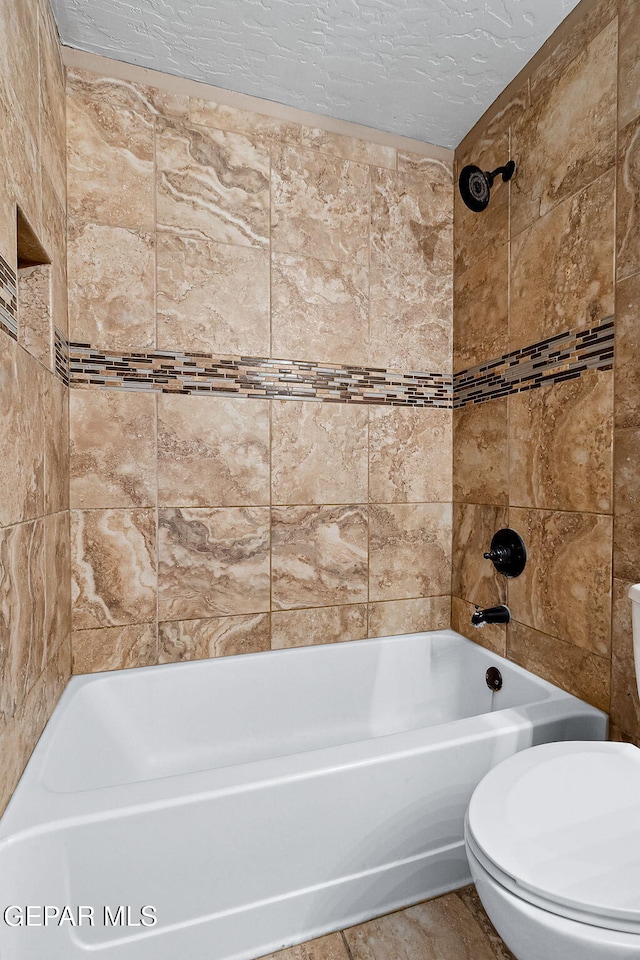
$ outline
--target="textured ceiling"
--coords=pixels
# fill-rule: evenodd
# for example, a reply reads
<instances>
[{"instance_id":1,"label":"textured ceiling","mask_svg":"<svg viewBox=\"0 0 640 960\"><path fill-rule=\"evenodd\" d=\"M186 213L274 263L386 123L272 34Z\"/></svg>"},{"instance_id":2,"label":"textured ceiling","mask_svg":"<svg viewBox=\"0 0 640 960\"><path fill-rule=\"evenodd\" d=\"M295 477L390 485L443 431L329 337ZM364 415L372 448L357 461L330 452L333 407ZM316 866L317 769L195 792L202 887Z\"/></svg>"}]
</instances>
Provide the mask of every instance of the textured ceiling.
<instances>
[{"instance_id":1,"label":"textured ceiling","mask_svg":"<svg viewBox=\"0 0 640 960\"><path fill-rule=\"evenodd\" d=\"M303 109L448 147L454 147L576 4L579 0L52 0L63 43L73 47Z\"/></svg>"}]
</instances>

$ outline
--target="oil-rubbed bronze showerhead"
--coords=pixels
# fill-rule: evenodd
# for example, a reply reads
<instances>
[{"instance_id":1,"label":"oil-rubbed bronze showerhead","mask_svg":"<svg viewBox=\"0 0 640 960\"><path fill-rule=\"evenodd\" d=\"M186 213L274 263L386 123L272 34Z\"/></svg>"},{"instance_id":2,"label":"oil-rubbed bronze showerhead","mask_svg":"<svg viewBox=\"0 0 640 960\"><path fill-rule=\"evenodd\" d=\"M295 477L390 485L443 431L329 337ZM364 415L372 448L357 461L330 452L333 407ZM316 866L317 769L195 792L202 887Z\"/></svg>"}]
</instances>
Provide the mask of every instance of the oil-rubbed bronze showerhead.
<instances>
[{"instance_id":1,"label":"oil-rubbed bronze showerhead","mask_svg":"<svg viewBox=\"0 0 640 960\"><path fill-rule=\"evenodd\" d=\"M481 212L488 206L490 198L490 192L496 177L501 174L504 182L510 181L515 171L516 167L514 160L510 160L507 164L491 172L484 172L478 167L474 165L466 165L460 173L459 182L460 193L465 204L475 212Z\"/></svg>"}]
</instances>

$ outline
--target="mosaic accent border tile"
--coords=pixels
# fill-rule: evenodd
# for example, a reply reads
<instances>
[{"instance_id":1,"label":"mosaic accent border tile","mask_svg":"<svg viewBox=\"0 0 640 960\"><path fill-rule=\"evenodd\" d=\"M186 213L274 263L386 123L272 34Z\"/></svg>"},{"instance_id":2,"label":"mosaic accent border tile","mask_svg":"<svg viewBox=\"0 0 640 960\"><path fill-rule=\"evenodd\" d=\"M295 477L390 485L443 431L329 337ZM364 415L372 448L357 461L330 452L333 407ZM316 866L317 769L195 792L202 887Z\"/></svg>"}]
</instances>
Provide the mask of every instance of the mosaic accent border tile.
<instances>
[{"instance_id":1,"label":"mosaic accent border tile","mask_svg":"<svg viewBox=\"0 0 640 960\"><path fill-rule=\"evenodd\" d=\"M611 369L614 356L614 317L609 317L594 327L580 331L567 331L455 374L414 372L400 373L381 368L331 365L311 362L249 357L232 357L165 351L119 353L95 350L87 343L69 343L57 327L54 332L55 372L66 386L188 394L234 395L252 397L441 408L458 408L576 378L589 369ZM9 264L0 255L0 329L17 341L17 277Z\"/></svg>"},{"instance_id":2,"label":"mosaic accent border tile","mask_svg":"<svg viewBox=\"0 0 640 960\"><path fill-rule=\"evenodd\" d=\"M10 265L0 256L0 328L14 339L18 338L17 313L17 277Z\"/></svg>"},{"instance_id":3,"label":"mosaic accent border tile","mask_svg":"<svg viewBox=\"0 0 640 960\"><path fill-rule=\"evenodd\" d=\"M54 343L55 365L55 372L65 385L69 386L70 381L69 370L69 344L66 338L58 328L54 328Z\"/></svg>"},{"instance_id":4,"label":"mosaic accent border tile","mask_svg":"<svg viewBox=\"0 0 640 960\"><path fill-rule=\"evenodd\" d=\"M538 388L548 384L577 378L590 369L611 370L614 356L614 317L609 317L596 326L586 330L566 332L504 355L488 363L467 369L454 375L454 407L458 408Z\"/></svg>"},{"instance_id":5,"label":"mosaic accent border tile","mask_svg":"<svg viewBox=\"0 0 640 960\"><path fill-rule=\"evenodd\" d=\"M305 399L314 401L448 408L453 406L452 375L439 373L394 373L385 369L349 366L336 366L310 362L250 357L226 357L195 353L187 354L176 352L115 353L95 350L88 344L70 343L70 380L73 387L99 386L118 390L135 390L185 394L218 394L281 399Z\"/></svg>"}]
</instances>

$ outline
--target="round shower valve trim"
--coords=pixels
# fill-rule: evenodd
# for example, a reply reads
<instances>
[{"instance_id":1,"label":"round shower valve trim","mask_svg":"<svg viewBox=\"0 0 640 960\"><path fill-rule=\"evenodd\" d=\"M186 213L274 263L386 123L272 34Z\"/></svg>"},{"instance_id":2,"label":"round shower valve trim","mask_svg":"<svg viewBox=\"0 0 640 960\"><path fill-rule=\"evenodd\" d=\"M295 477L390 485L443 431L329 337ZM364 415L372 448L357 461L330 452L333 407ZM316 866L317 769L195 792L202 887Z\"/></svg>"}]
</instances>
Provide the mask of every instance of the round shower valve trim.
<instances>
[{"instance_id":1,"label":"round shower valve trim","mask_svg":"<svg viewBox=\"0 0 640 960\"><path fill-rule=\"evenodd\" d=\"M514 578L520 575L525 568L527 556L525 544L519 534L511 528L502 528L494 534L491 542L490 551L484 553L484 558L492 561L497 571L508 578Z\"/></svg>"}]
</instances>

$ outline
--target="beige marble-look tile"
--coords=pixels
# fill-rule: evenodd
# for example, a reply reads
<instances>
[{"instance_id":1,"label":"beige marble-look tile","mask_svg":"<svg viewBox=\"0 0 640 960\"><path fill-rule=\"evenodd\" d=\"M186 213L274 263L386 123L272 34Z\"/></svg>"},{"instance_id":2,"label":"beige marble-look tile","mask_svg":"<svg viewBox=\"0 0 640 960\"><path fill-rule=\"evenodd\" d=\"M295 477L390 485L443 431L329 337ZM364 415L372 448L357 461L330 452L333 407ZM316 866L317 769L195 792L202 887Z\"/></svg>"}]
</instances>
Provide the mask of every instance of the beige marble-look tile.
<instances>
[{"instance_id":1,"label":"beige marble-look tile","mask_svg":"<svg viewBox=\"0 0 640 960\"><path fill-rule=\"evenodd\" d=\"M358 365L365 365L368 357L369 325L369 274L367 265L356 262L351 263L275 253L272 258L271 294L272 298L272 342L271 355L276 357Z\"/></svg>"},{"instance_id":2,"label":"beige marble-look tile","mask_svg":"<svg viewBox=\"0 0 640 960\"><path fill-rule=\"evenodd\" d=\"M3 71L6 81L12 88L16 100L31 124L38 124L38 9L36 4L27 0L17 0L9 14L0 22L3 27Z\"/></svg>"},{"instance_id":3,"label":"beige marble-look tile","mask_svg":"<svg viewBox=\"0 0 640 960\"><path fill-rule=\"evenodd\" d=\"M61 203L44 165L42 171L42 238L44 247L48 251L51 261L50 300L52 324L68 337L68 298L67 265L67 227L66 204Z\"/></svg>"},{"instance_id":4,"label":"beige marble-look tile","mask_svg":"<svg viewBox=\"0 0 640 960\"><path fill-rule=\"evenodd\" d=\"M8 158L3 156L0 160L0 255L15 271L16 263L16 221L11 173L8 168L9 164ZM3 98L3 92L0 84L0 123L4 126L4 119L11 106Z\"/></svg>"},{"instance_id":5,"label":"beige marble-look tile","mask_svg":"<svg viewBox=\"0 0 640 960\"><path fill-rule=\"evenodd\" d=\"M427 631L445 629L450 626L451 603L449 596L387 601L368 604L368 633L370 637L390 636Z\"/></svg>"},{"instance_id":6,"label":"beige marble-look tile","mask_svg":"<svg viewBox=\"0 0 640 960\"><path fill-rule=\"evenodd\" d=\"M614 417L616 428L640 427L640 405L637 400L640 395L640 365L637 360L640 355L640 273L618 283L616 289L615 361L615 394Z\"/></svg>"},{"instance_id":7,"label":"beige marble-look tile","mask_svg":"<svg viewBox=\"0 0 640 960\"><path fill-rule=\"evenodd\" d=\"M617 72L617 20L613 20L540 94L532 96L532 105L515 123L512 129L512 155L517 158L518 169L511 186L511 239L539 218L544 216L556 205L604 174L615 163Z\"/></svg>"},{"instance_id":8,"label":"beige marble-look tile","mask_svg":"<svg viewBox=\"0 0 640 960\"><path fill-rule=\"evenodd\" d=\"M95 349L112 350L142 350L155 345L154 264L154 237L152 233L124 227L73 220L69 222L68 241L68 282L70 339L91 344Z\"/></svg>"},{"instance_id":9,"label":"beige marble-look tile","mask_svg":"<svg viewBox=\"0 0 640 960\"><path fill-rule=\"evenodd\" d=\"M48 515L69 509L69 388L64 385L58 377L45 374L44 379L45 388L43 396L44 412L44 499L43 512Z\"/></svg>"},{"instance_id":10,"label":"beige marble-look tile","mask_svg":"<svg viewBox=\"0 0 640 960\"><path fill-rule=\"evenodd\" d=\"M48 13L39 17L39 80L40 150L41 161L51 179L59 201L66 203L66 134L65 111L65 82L64 69L59 52L60 42L52 14Z\"/></svg>"},{"instance_id":11,"label":"beige marble-look tile","mask_svg":"<svg viewBox=\"0 0 640 960\"><path fill-rule=\"evenodd\" d=\"M335 260L364 264L368 262L369 214L369 166L326 156L315 151L287 145L274 152L271 177L271 239L273 252L309 256L325 260Z\"/></svg>"},{"instance_id":12,"label":"beige marble-look tile","mask_svg":"<svg viewBox=\"0 0 640 960\"><path fill-rule=\"evenodd\" d=\"M269 154L265 147L241 135L214 129L159 119L156 124L157 226L198 239L218 241L237 245L262 247L267 244L269 231Z\"/></svg>"},{"instance_id":13,"label":"beige marble-look tile","mask_svg":"<svg viewBox=\"0 0 640 960\"><path fill-rule=\"evenodd\" d=\"M72 634L72 668L74 674L86 674L103 671L116 670L154 665L158 663L158 649L157 632L155 622L85 630L74 630Z\"/></svg>"},{"instance_id":14,"label":"beige marble-look tile","mask_svg":"<svg viewBox=\"0 0 640 960\"><path fill-rule=\"evenodd\" d=\"M374 168L372 176L371 249L370 274L370 310L371 360L376 365L401 370L450 371L452 359L452 264L453 217L452 186L439 180L430 181L421 173L400 173Z\"/></svg>"},{"instance_id":15,"label":"beige marble-look tile","mask_svg":"<svg viewBox=\"0 0 640 960\"><path fill-rule=\"evenodd\" d=\"M15 715L46 663L46 564L44 519L38 519L0 530L0 726Z\"/></svg>"},{"instance_id":16,"label":"beige marble-look tile","mask_svg":"<svg viewBox=\"0 0 640 960\"><path fill-rule=\"evenodd\" d=\"M605 514L612 512L613 426L613 372L586 371L577 379L551 385L509 397L509 482L511 505Z\"/></svg>"},{"instance_id":17,"label":"beige marble-look tile","mask_svg":"<svg viewBox=\"0 0 640 960\"><path fill-rule=\"evenodd\" d=\"M496 960L496 955L486 931L456 894L452 893L344 930L344 934L349 948L351 960L414 960L418 957L427 960Z\"/></svg>"},{"instance_id":18,"label":"beige marble-look tile","mask_svg":"<svg viewBox=\"0 0 640 960\"><path fill-rule=\"evenodd\" d=\"M620 130L640 115L640 12L636 0L618 0L619 12L618 18L619 32L618 91L618 125Z\"/></svg>"},{"instance_id":19,"label":"beige marble-look tile","mask_svg":"<svg viewBox=\"0 0 640 960\"><path fill-rule=\"evenodd\" d=\"M340 933L333 933L277 952L263 958L263 960L351 960L350 956Z\"/></svg>"},{"instance_id":20,"label":"beige marble-look tile","mask_svg":"<svg viewBox=\"0 0 640 960\"><path fill-rule=\"evenodd\" d=\"M0 418L0 472L2 492L0 499L0 526L6 526L42 515L44 501L44 438L45 416L43 405L45 372L39 363L23 350L8 336L0 333L0 400L2 411Z\"/></svg>"},{"instance_id":21,"label":"beige marble-look tile","mask_svg":"<svg viewBox=\"0 0 640 960\"><path fill-rule=\"evenodd\" d=\"M73 628L86 629L149 622L155 620L157 585L156 562L156 524L155 511L150 509L112 509L104 510L71 511L71 520Z\"/></svg>"},{"instance_id":22,"label":"beige marble-look tile","mask_svg":"<svg viewBox=\"0 0 640 960\"><path fill-rule=\"evenodd\" d=\"M15 138L5 142L6 130L3 126L3 146L15 147L19 139L29 139L36 148L39 140L39 67L38 58L39 38L37 6L28 0L19 0L0 9L0 62L2 62L3 84L11 101L17 129ZM34 206L29 212L35 213L38 208Z\"/></svg>"},{"instance_id":23,"label":"beige marble-look tile","mask_svg":"<svg viewBox=\"0 0 640 960\"><path fill-rule=\"evenodd\" d=\"M486 913L478 895L474 884L456 891L455 895L459 898L483 930L490 944L495 956L495 960L517 960L500 937Z\"/></svg>"},{"instance_id":24,"label":"beige marble-look tile","mask_svg":"<svg viewBox=\"0 0 640 960\"><path fill-rule=\"evenodd\" d=\"M71 634L71 567L69 513L65 511L44 517L44 551L45 604L44 621L45 653L46 659L61 644L68 641Z\"/></svg>"},{"instance_id":25,"label":"beige marble-look tile","mask_svg":"<svg viewBox=\"0 0 640 960\"><path fill-rule=\"evenodd\" d=\"M160 620L190 619L264 612L269 611L269 508L245 508L200 509L159 509L158 576L159 589L158 614Z\"/></svg>"},{"instance_id":26,"label":"beige marble-look tile","mask_svg":"<svg viewBox=\"0 0 640 960\"><path fill-rule=\"evenodd\" d=\"M514 619L550 636L555 637L605 658L610 657L612 520L609 516L512 508L509 512L509 525L516 530L524 540L528 555L525 570L520 576L508 582L508 604Z\"/></svg>"},{"instance_id":27,"label":"beige marble-look tile","mask_svg":"<svg viewBox=\"0 0 640 960\"><path fill-rule=\"evenodd\" d=\"M640 700L638 694L633 647L632 618L632 608L628 593L631 582L615 579L613 580L612 627L611 699L610 713L612 722L625 734L636 742L640 740Z\"/></svg>"},{"instance_id":28,"label":"beige marble-look tile","mask_svg":"<svg viewBox=\"0 0 640 960\"><path fill-rule=\"evenodd\" d=\"M467 503L504 505L508 503L509 478L508 415L508 398L495 398L480 404L471 404L453 411L453 500Z\"/></svg>"},{"instance_id":29,"label":"beige marble-look tile","mask_svg":"<svg viewBox=\"0 0 640 960\"><path fill-rule=\"evenodd\" d=\"M509 346L508 328L509 250L508 244L502 244L487 254L479 249L477 261L464 271L454 270L453 367L456 372L490 361L508 352Z\"/></svg>"},{"instance_id":30,"label":"beige marble-look tile","mask_svg":"<svg viewBox=\"0 0 640 960\"><path fill-rule=\"evenodd\" d=\"M128 228L140 232L153 229L154 213L153 189L154 172L153 116L136 84L69 70L67 77L67 191L69 215L78 219Z\"/></svg>"},{"instance_id":31,"label":"beige marble-look tile","mask_svg":"<svg viewBox=\"0 0 640 960\"><path fill-rule=\"evenodd\" d=\"M407 151L398 150L397 155L397 168L399 172L408 173L412 172L423 174L431 182L439 181L444 184L453 185L453 166L451 162Z\"/></svg>"},{"instance_id":32,"label":"beige marble-look tile","mask_svg":"<svg viewBox=\"0 0 640 960\"><path fill-rule=\"evenodd\" d=\"M270 649L270 617L267 613L250 615L166 622L159 623L159 663L170 663L226 656L263 652Z\"/></svg>"},{"instance_id":33,"label":"beige marble-look tile","mask_svg":"<svg viewBox=\"0 0 640 960\"><path fill-rule=\"evenodd\" d=\"M617 211L616 215L617 225L617 279L621 280L640 271L640 224L638 212L640 204L640 116L630 123L619 133L618 144L617 187Z\"/></svg>"},{"instance_id":34,"label":"beige marble-look tile","mask_svg":"<svg viewBox=\"0 0 640 960\"><path fill-rule=\"evenodd\" d=\"M303 146L341 159L350 160L392 170L396 170L396 149L392 147L303 125L301 129L301 141Z\"/></svg>"},{"instance_id":35,"label":"beige marble-look tile","mask_svg":"<svg viewBox=\"0 0 640 960\"><path fill-rule=\"evenodd\" d=\"M158 502L160 506L179 506L208 507L268 505L270 501L269 476L269 401L250 398L233 398L204 396L162 395L158 401Z\"/></svg>"},{"instance_id":36,"label":"beige marble-look tile","mask_svg":"<svg viewBox=\"0 0 640 960\"><path fill-rule=\"evenodd\" d=\"M271 649L280 649L363 639L367 637L367 606L363 604L347 605L321 607L299 610L274 611L271 616Z\"/></svg>"},{"instance_id":37,"label":"beige marble-look tile","mask_svg":"<svg viewBox=\"0 0 640 960\"><path fill-rule=\"evenodd\" d=\"M369 600L382 601L448 595L451 587L451 531L452 517L451 504L441 503L370 505L369 534Z\"/></svg>"},{"instance_id":38,"label":"beige marble-look tile","mask_svg":"<svg viewBox=\"0 0 640 960\"><path fill-rule=\"evenodd\" d=\"M507 634L507 626L502 624L487 624L478 628L473 625L471 621L472 616L475 611L475 605L469 601L453 596L451 603L451 627L458 633L481 646L501 656L506 656Z\"/></svg>"},{"instance_id":39,"label":"beige marble-look tile","mask_svg":"<svg viewBox=\"0 0 640 960\"><path fill-rule=\"evenodd\" d=\"M482 119L463 139L456 151L455 162L455 174L458 175L466 164L476 164L484 170L492 170L505 163L505 150L509 150L508 139L510 129L516 121L530 105L529 79L525 80L509 92L509 97L493 112L493 107L488 111L487 120ZM501 196L500 205L504 203L508 204L508 196ZM503 181L499 178L493 187L499 189ZM472 216L470 222L478 221L484 219Z\"/></svg>"},{"instance_id":40,"label":"beige marble-look tile","mask_svg":"<svg viewBox=\"0 0 640 960\"><path fill-rule=\"evenodd\" d=\"M139 392L88 390L70 390L70 491L71 505L73 509L143 507L156 505L156 426L155 421L156 399L153 395Z\"/></svg>"},{"instance_id":41,"label":"beige marble-look tile","mask_svg":"<svg viewBox=\"0 0 640 960\"><path fill-rule=\"evenodd\" d=\"M640 477L638 466L640 459L640 427L616 428L614 436L614 527L613 560L614 576L620 579L635 582L640 581Z\"/></svg>"},{"instance_id":42,"label":"beige marble-look tile","mask_svg":"<svg viewBox=\"0 0 640 960\"><path fill-rule=\"evenodd\" d=\"M0 814L4 812L13 794L26 765L27 759L33 748L33 744L29 744L30 749L25 749L24 743L26 736L18 717L7 721L0 732L0 762L3 774L0 784ZM33 722L30 726L36 741L42 730L33 731ZM32 693L27 702L36 694Z\"/></svg>"},{"instance_id":43,"label":"beige marble-look tile","mask_svg":"<svg viewBox=\"0 0 640 960\"><path fill-rule=\"evenodd\" d=\"M563 639L547 635L513 619L508 626L507 654L508 658L528 670L608 713L610 697L610 659L598 655Z\"/></svg>"},{"instance_id":44,"label":"beige marble-look tile","mask_svg":"<svg viewBox=\"0 0 640 960\"><path fill-rule=\"evenodd\" d=\"M51 286L51 268L50 264L19 268L18 274L18 340L27 351L49 369L53 370L53 336Z\"/></svg>"},{"instance_id":45,"label":"beige marble-look tile","mask_svg":"<svg viewBox=\"0 0 640 960\"><path fill-rule=\"evenodd\" d=\"M373 406L369 408L369 495L371 501L384 503L401 502L450 502L452 494L452 411L431 408L421 409L407 407Z\"/></svg>"},{"instance_id":46,"label":"beige marble-look tile","mask_svg":"<svg viewBox=\"0 0 640 960\"><path fill-rule=\"evenodd\" d=\"M510 350L517 349L567 330L591 327L614 312L614 171L610 171L582 191L565 200L511 241L510 328Z\"/></svg>"},{"instance_id":47,"label":"beige marble-look tile","mask_svg":"<svg viewBox=\"0 0 640 960\"><path fill-rule=\"evenodd\" d=\"M272 508L272 608L276 610L360 603L367 601L367 536L368 528L366 507L354 505L334 506L285 506Z\"/></svg>"},{"instance_id":48,"label":"beige marble-look tile","mask_svg":"<svg viewBox=\"0 0 640 960\"><path fill-rule=\"evenodd\" d=\"M189 115L191 123L247 136L256 141L260 141L266 144L279 144L285 142L295 143L300 141L301 129L299 124L218 103L214 101L200 98L189 98Z\"/></svg>"},{"instance_id":49,"label":"beige marble-look tile","mask_svg":"<svg viewBox=\"0 0 640 960\"><path fill-rule=\"evenodd\" d=\"M37 230L40 224L42 168L38 147L38 109L33 115L23 99L19 98L9 78L5 83L0 84L0 119L2 123L3 149L0 164L0 180L5 207L1 214L3 227L8 235L15 229L15 201L28 220ZM17 5L0 7L0 60L6 68L9 58L17 53L22 58L25 69L37 71L37 35L29 42L23 45L12 41L13 25L20 21L20 14L15 15L16 9L29 10L27 17L32 18L31 4L21 2ZM6 242L2 241L5 254L10 262L15 258L15 251L8 236ZM37 85L33 83L34 71L29 78L29 88L34 91L37 99Z\"/></svg>"},{"instance_id":50,"label":"beige marble-look tile","mask_svg":"<svg viewBox=\"0 0 640 960\"><path fill-rule=\"evenodd\" d=\"M556 44L549 54L531 75L531 95L533 100L545 94L549 87L557 82L559 76L589 45L616 16L620 0L599 0L583 9L581 17L570 32L565 32L560 42Z\"/></svg>"},{"instance_id":51,"label":"beige marble-look tile","mask_svg":"<svg viewBox=\"0 0 640 960\"><path fill-rule=\"evenodd\" d=\"M116 103L123 112L134 111L150 117L161 116L187 120L189 112L189 96L180 94L162 88L113 77L74 67L66 70L67 76L68 91L77 91L79 94L92 97L98 101Z\"/></svg>"},{"instance_id":52,"label":"beige marble-look tile","mask_svg":"<svg viewBox=\"0 0 640 960\"><path fill-rule=\"evenodd\" d=\"M368 428L367 408L346 404L329 404L290 400L285 401L273 400L271 406L272 463L271 470L272 498L274 504L362 503L367 500L368 468L367 444Z\"/></svg>"},{"instance_id":53,"label":"beige marble-look tile","mask_svg":"<svg viewBox=\"0 0 640 960\"><path fill-rule=\"evenodd\" d=\"M454 503L453 514L453 558L452 595L483 607L498 605L506 602L506 579L497 573L492 563L483 557L484 552L489 550L493 535L499 530L508 526L508 507L499 505Z\"/></svg>"},{"instance_id":54,"label":"beige marble-look tile","mask_svg":"<svg viewBox=\"0 0 640 960\"><path fill-rule=\"evenodd\" d=\"M162 231L157 238L157 336L159 349L257 356L269 356L270 338L270 267L268 250L256 247L239 246Z\"/></svg>"},{"instance_id":55,"label":"beige marble-look tile","mask_svg":"<svg viewBox=\"0 0 640 960\"><path fill-rule=\"evenodd\" d=\"M43 673L30 690L21 707L14 717L0 732L0 764L3 774L0 780L0 810L4 810L34 748L70 676L70 662L68 643L63 643L53 654Z\"/></svg>"}]
</instances>

